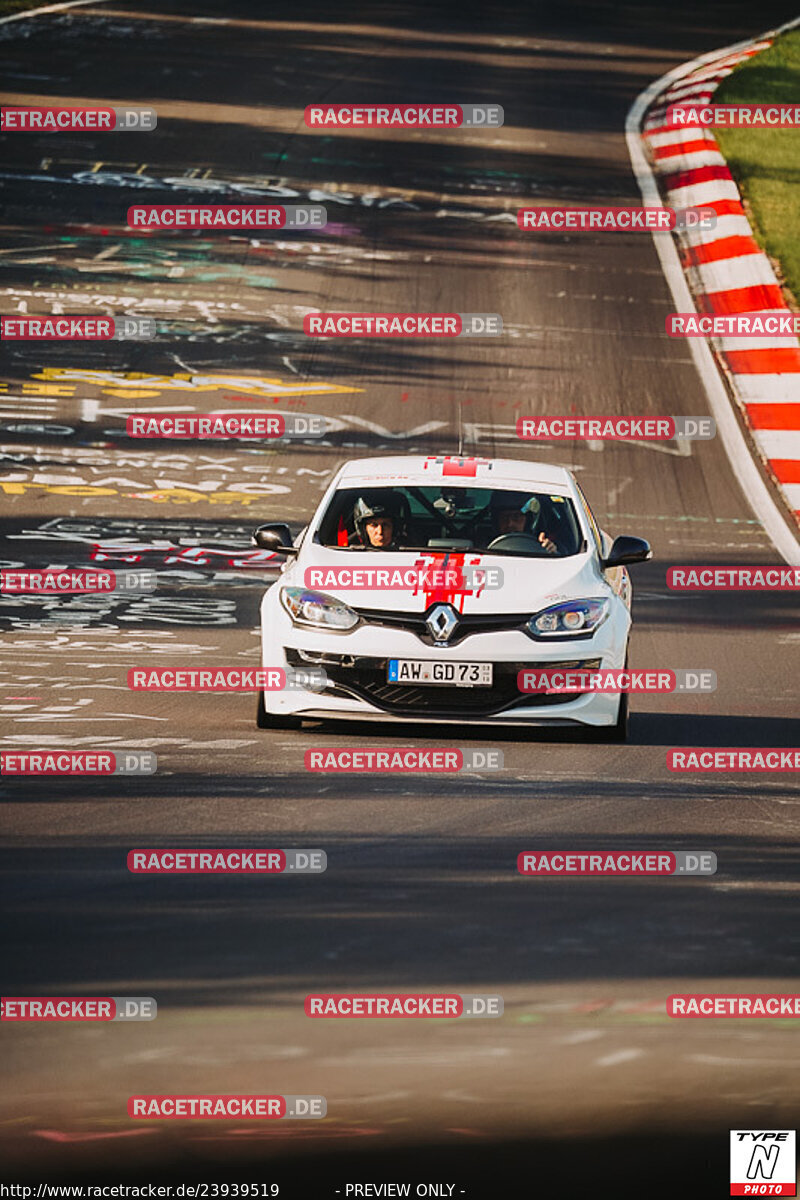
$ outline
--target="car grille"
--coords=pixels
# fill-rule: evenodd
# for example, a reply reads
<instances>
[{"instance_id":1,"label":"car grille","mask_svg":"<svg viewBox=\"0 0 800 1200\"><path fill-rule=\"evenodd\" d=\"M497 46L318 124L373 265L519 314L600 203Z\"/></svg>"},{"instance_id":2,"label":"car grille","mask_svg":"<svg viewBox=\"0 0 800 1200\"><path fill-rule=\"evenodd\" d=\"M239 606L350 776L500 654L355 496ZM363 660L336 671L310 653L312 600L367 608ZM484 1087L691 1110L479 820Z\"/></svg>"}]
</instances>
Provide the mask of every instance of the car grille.
<instances>
[{"instance_id":1,"label":"car grille","mask_svg":"<svg viewBox=\"0 0 800 1200\"><path fill-rule=\"evenodd\" d=\"M532 613L528 611L520 614L458 615L458 624L447 643L448 646L457 645L471 634L493 632L521 630L523 633ZM426 625L426 617L433 605L424 613L396 613L379 610L357 608L351 605L363 620L369 624L401 629L413 632L424 645L433 646L437 644L432 637Z\"/></svg>"},{"instance_id":2,"label":"car grille","mask_svg":"<svg viewBox=\"0 0 800 1200\"><path fill-rule=\"evenodd\" d=\"M520 693L517 686L518 672L524 669L597 669L602 662L599 658L566 661L494 663L492 687L457 687L445 685L394 683L387 682L388 658L384 658L301 651L287 648L285 652L288 664L294 667L318 665L323 668L329 681L325 694L354 697L364 700L386 712L399 715L474 716L489 716L515 708L549 706L570 703L584 693L544 695Z\"/></svg>"}]
</instances>

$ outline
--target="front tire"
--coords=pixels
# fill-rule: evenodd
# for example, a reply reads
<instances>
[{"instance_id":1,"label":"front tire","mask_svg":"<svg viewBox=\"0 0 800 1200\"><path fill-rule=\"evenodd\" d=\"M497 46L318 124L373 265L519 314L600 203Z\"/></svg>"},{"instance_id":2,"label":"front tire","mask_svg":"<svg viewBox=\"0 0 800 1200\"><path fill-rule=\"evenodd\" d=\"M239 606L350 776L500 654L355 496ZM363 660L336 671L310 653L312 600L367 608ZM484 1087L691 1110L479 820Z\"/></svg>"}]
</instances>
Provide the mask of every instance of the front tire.
<instances>
[{"instance_id":1,"label":"front tire","mask_svg":"<svg viewBox=\"0 0 800 1200\"><path fill-rule=\"evenodd\" d=\"M584 731L582 740L600 743L623 743L627 741L629 728L629 696L628 692L621 692L620 700L616 722L611 726L603 726ZM627 670L629 657L627 648L626 651L624 669Z\"/></svg>"},{"instance_id":2,"label":"front tire","mask_svg":"<svg viewBox=\"0 0 800 1200\"><path fill-rule=\"evenodd\" d=\"M258 691L256 722L257 727L261 729L284 730L296 730L301 728L302 724L301 718L288 715L283 716L272 714L266 711L263 691Z\"/></svg>"},{"instance_id":3,"label":"front tire","mask_svg":"<svg viewBox=\"0 0 800 1200\"><path fill-rule=\"evenodd\" d=\"M629 722L629 700L628 693L621 693L618 715L615 725L608 729L606 736L603 740L614 743L622 743L627 741Z\"/></svg>"},{"instance_id":4,"label":"front tire","mask_svg":"<svg viewBox=\"0 0 800 1200\"><path fill-rule=\"evenodd\" d=\"M623 743L627 741L629 726L629 693L621 692L617 719L614 726L602 731L606 734L602 740L611 743ZM624 663L624 669L627 670L629 665L629 650L627 646Z\"/></svg>"}]
</instances>

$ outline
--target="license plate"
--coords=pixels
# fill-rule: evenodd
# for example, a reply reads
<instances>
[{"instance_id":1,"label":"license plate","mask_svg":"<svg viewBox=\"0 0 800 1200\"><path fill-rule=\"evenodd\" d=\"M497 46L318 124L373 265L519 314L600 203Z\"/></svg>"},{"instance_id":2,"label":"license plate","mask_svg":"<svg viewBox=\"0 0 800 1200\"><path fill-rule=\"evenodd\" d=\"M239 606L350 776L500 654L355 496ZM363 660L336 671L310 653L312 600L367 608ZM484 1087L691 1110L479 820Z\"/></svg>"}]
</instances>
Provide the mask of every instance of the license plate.
<instances>
[{"instance_id":1,"label":"license plate","mask_svg":"<svg viewBox=\"0 0 800 1200\"><path fill-rule=\"evenodd\" d=\"M445 662L425 660L389 660L387 671L387 682L444 685L466 687L487 687L493 684L493 664L472 662Z\"/></svg>"}]
</instances>

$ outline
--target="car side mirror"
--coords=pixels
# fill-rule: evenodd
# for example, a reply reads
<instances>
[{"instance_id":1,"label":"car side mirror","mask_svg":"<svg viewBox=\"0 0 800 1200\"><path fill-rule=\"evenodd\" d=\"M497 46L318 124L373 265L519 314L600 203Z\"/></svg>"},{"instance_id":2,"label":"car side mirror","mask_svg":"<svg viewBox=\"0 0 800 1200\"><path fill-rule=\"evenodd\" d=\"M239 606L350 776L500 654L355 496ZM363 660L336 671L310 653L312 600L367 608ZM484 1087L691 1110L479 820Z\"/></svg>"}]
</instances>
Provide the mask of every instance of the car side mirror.
<instances>
[{"instance_id":1,"label":"car side mirror","mask_svg":"<svg viewBox=\"0 0 800 1200\"><path fill-rule=\"evenodd\" d=\"M276 523L259 526L255 531L252 538L252 543L259 548L270 552L288 555L296 555L299 549L292 545L292 536L288 525L283 523Z\"/></svg>"},{"instance_id":2,"label":"car side mirror","mask_svg":"<svg viewBox=\"0 0 800 1200\"><path fill-rule=\"evenodd\" d=\"M607 569L631 563L646 561L652 559L652 551L649 543L644 539L638 537L623 535L615 539L606 558L601 560L602 569Z\"/></svg>"}]
</instances>

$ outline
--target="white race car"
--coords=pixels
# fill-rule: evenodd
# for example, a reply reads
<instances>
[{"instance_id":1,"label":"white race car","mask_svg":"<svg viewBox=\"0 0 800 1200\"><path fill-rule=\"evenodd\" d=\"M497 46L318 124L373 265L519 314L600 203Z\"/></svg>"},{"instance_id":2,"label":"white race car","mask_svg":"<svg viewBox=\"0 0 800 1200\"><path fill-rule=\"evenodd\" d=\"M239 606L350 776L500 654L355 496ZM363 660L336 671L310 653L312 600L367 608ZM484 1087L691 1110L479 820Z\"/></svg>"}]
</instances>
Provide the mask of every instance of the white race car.
<instances>
[{"instance_id":1,"label":"white race car","mask_svg":"<svg viewBox=\"0 0 800 1200\"><path fill-rule=\"evenodd\" d=\"M294 542L287 524L262 525L254 534L255 545L287 556L280 579L265 592L261 607L262 661L264 668L280 668L298 681L316 673L325 683L259 693L257 723L262 728L297 728L304 717L524 727L555 725L592 728L610 740L624 740L627 726L627 695L616 693L534 693L519 690L519 672L527 668L621 668L626 666L632 592L625 564L649 559L651 547L641 538L622 536L613 542L598 526L575 478L568 470L538 462L410 455L350 461L337 473L311 521Z\"/></svg>"}]
</instances>

